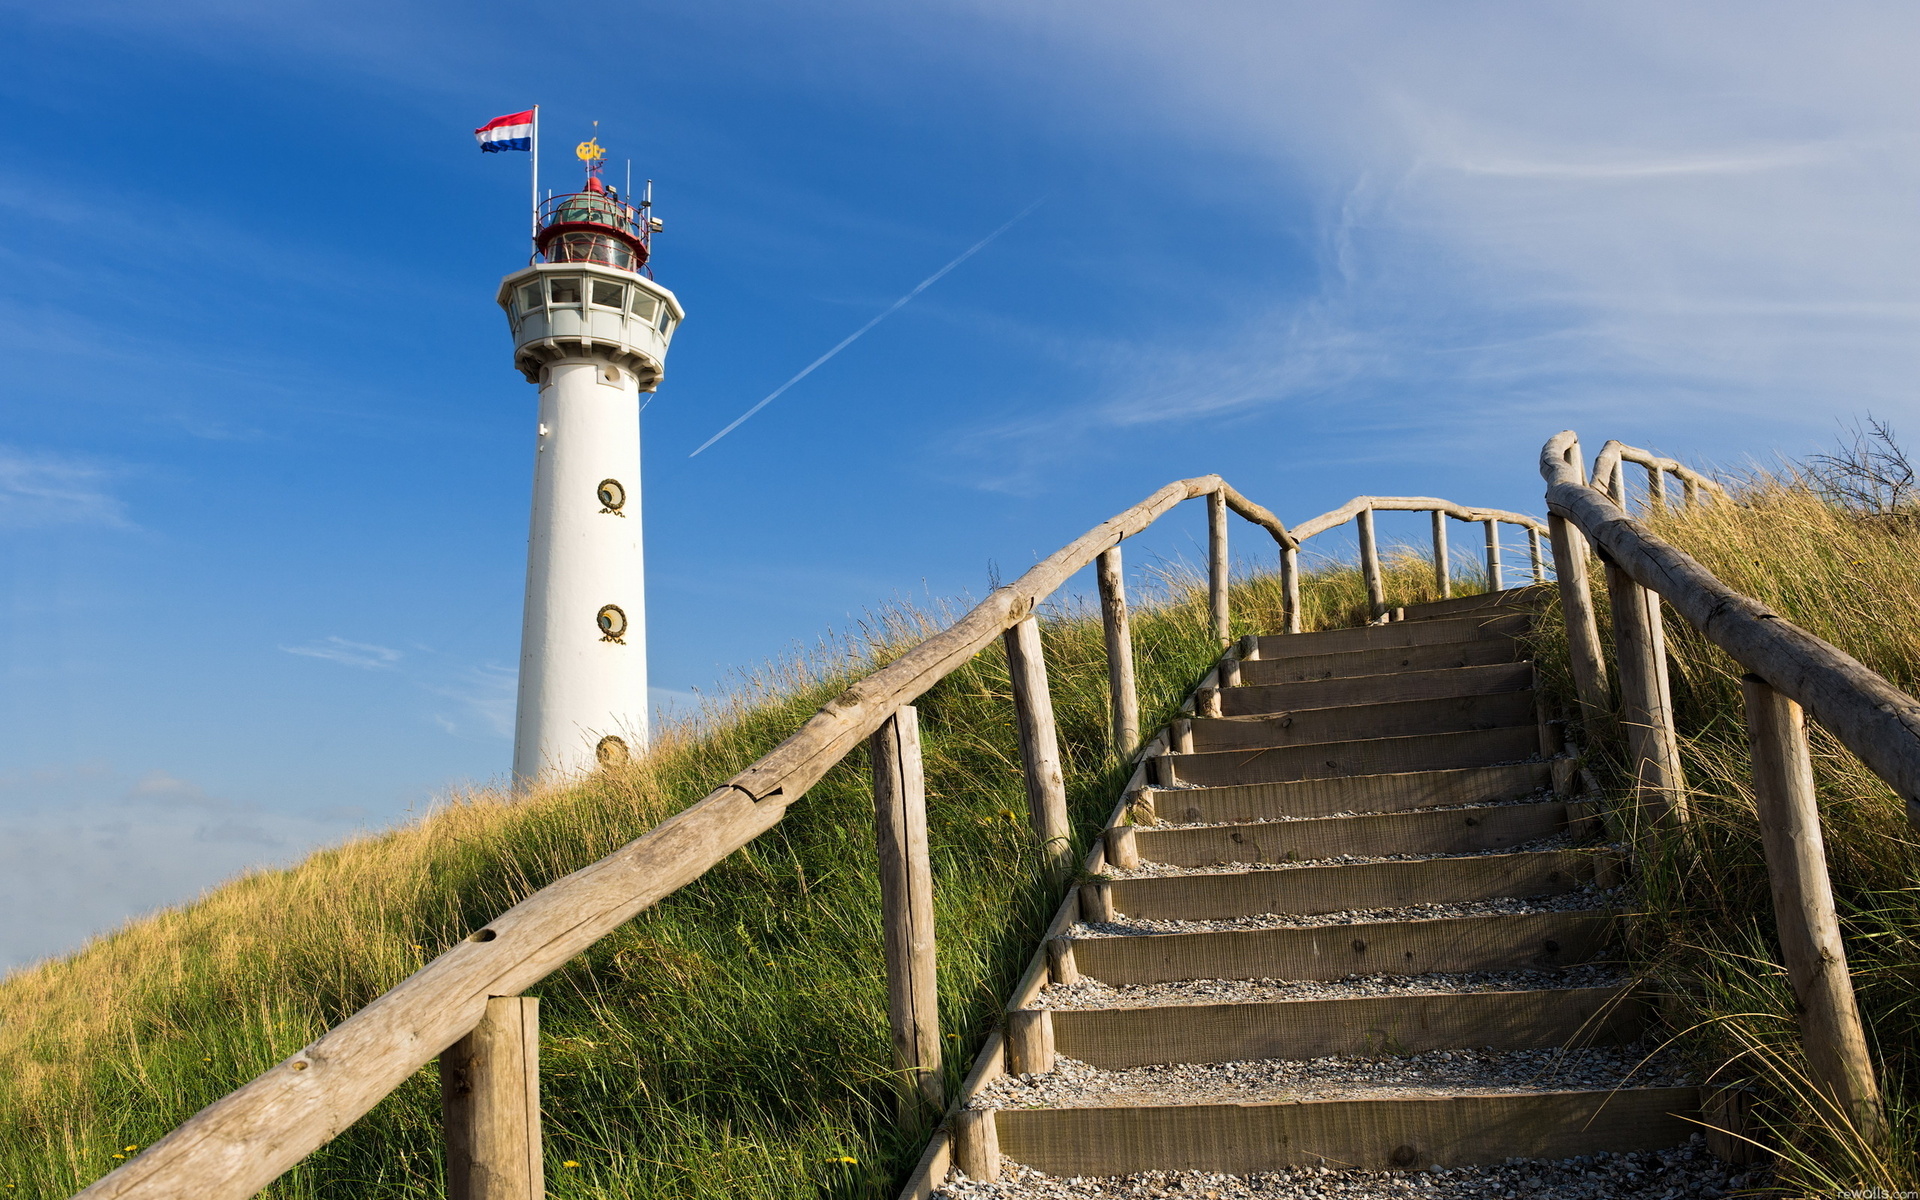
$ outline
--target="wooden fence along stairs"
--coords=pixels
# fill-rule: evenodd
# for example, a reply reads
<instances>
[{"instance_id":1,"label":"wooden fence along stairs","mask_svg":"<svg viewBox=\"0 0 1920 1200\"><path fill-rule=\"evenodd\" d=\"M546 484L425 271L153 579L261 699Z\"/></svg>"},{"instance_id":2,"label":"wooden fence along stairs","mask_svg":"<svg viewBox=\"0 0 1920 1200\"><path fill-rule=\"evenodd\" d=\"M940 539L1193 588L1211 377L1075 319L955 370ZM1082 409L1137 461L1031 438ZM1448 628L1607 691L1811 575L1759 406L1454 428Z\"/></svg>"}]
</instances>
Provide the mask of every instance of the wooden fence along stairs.
<instances>
[{"instance_id":1,"label":"wooden fence along stairs","mask_svg":"<svg viewBox=\"0 0 1920 1200\"><path fill-rule=\"evenodd\" d=\"M1920 701L1724 584L1629 515L1623 465L1647 469L1649 505L1667 504L1666 475L1678 477L1686 503L1727 501L1716 484L1679 464L1609 441L1588 482L1570 431L1542 449L1549 521L1425 497L1362 497L1291 529L1215 475L1171 483L1052 554L940 632L848 687L762 758L657 828L527 897L351 1016L82 1191L87 1200L245 1200L332 1138L429 1063L440 1061L447 1194L455 1200L537 1200L544 1195L537 1000L522 994L604 936L771 828L838 762L864 743L872 754L890 1025L903 1115L943 1117L902 1197L923 1200L957 1170L990 1180L1004 1157L1058 1175L1191 1167L1231 1173L1300 1164L1397 1169L1674 1146L1701 1125L1734 1131L1735 1102L1675 1080L1555 1067L1634 1039L1650 1015L1628 986L1592 969L1615 945L1614 886L1631 864L1594 838L1594 799L1539 706L1522 636L1551 596L1564 623L1581 724L1617 721L1626 730L1629 827L1684 826L1688 809L1666 678L1662 603L1744 666L1756 812L1810 1073L1836 1117L1875 1137L1884 1121L1828 883L1803 716L1810 713L1903 798L1920 826ZM1033 833L1065 901L957 1097L943 1094L926 809L914 700L998 639L1005 645ZM1120 545L1186 500L1204 498L1208 515L1208 623L1225 652L1172 725L1142 743ZM1110 677L1113 743L1136 770L1076 881L1063 775L1036 610L1078 571L1096 566ZM1490 593L1390 609L1373 528L1376 511L1430 512L1437 590L1449 597L1449 521L1482 525ZM1307 538L1353 523L1372 621L1355 629L1302 633L1299 552ZM1262 528L1278 546L1285 628L1235 643L1229 638L1228 513ZM1386 1080L1340 1066L1468 1050L1496 1066L1532 1055L1545 1067L1489 1087L1481 1076L1436 1070ZM1526 532L1533 585L1503 590L1499 524ZM1617 703L1587 584L1590 556L1607 571ZM1550 542L1556 583L1547 588L1542 538Z\"/></svg>"},{"instance_id":2,"label":"wooden fence along stairs","mask_svg":"<svg viewBox=\"0 0 1920 1200\"><path fill-rule=\"evenodd\" d=\"M1531 587L1401 608L1389 623L1327 632L1244 638L1142 761L1137 787L1102 839L1108 879L1081 884L1055 924L1044 977L1035 972L1007 1011L1003 1077L990 1058L969 1082L969 1107L958 1114L952 1164L976 1181L999 1178L1001 1155L1052 1175L1111 1175L1157 1169L1242 1173L1305 1165L1387 1170L1661 1148L1686 1143L1702 1104L1695 1086L1556 1086L1550 1059L1533 1086L1450 1086L1444 1081L1336 1082L1344 1065L1439 1050L1474 1050L1473 1063L1508 1052L1633 1042L1647 1027L1647 1007L1623 982L1570 969L1608 957L1618 851L1594 843L1598 822L1574 792L1577 775L1538 703L1524 639L1549 592ZM1249 1072L1179 1071L1179 1066L1320 1059L1281 1088L1244 1085ZM1048 1078L1061 1057L1110 1073L1110 1088L1081 1084L1058 1100ZM1289 988L1228 981L1324 981L1375 977L1313 998L1249 999ZM1089 1007L1061 1001L1086 980L1105 985ZM1467 907L1470 915L1421 916L1419 906Z\"/></svg>"}]
</instances>

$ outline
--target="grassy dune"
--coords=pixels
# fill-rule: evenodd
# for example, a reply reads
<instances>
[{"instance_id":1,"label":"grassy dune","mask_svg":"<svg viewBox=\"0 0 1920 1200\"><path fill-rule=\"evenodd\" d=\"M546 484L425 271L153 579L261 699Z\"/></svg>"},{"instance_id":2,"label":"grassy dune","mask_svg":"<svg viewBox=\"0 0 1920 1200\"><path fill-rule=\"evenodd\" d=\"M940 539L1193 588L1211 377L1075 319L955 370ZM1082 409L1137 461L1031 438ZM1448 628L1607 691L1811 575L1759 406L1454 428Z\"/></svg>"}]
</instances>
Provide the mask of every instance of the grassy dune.
<instances>
[{"instance_id":1,"label":"grassy dune","mask_svg":"<svg viewBox=\"0 0 1920 1200\"><path fill-rule=\"evenodd\" d=\"M519 798L483 791L455 797L418 822L321 852L293 868L255 873L0 981L0 1196L65 1197L390 987L498 911L646 830L762 754L846 683L932 630L929 619L907 613L881 621L803 661L768 668L698 722L667 733L644 763L576 786ZM819 783L778 827L541 984L549 1191L557 1197L885 1197L916 1156L928 1130L894 1125L870 796L862 752ZM1028 832L1004 660L996 645L920 701L927 762L944 1024L956 1083L1053 908ZM431 1066L266 1193L289 1198L438 1195L438 1077ZM1125 776L1106 745L1105 664L1097 614L1060 610L1044 623L1074 820L1083 838L1103 820ZM1158 726L1215 657L1192 581L1173 576L1135 609L1143 720ZM1351 624L1365 604L1354 572L1331 565L1306 581L1308 626ZM1278 584L1258 575L1234 589L1237 633L1278 627ZM1400 592L1415 599L1423 569L1409 562L1396 570Z\"/></svg>"}]
</instances>

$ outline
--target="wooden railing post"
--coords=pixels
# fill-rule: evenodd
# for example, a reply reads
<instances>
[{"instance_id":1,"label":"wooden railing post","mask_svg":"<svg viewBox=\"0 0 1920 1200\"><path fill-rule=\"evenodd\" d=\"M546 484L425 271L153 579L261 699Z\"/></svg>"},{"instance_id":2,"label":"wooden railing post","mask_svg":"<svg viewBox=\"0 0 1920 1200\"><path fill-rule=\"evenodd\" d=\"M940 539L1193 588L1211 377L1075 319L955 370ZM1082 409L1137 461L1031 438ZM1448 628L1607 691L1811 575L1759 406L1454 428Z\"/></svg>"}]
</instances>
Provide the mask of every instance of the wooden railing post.
<instances>
[{"instance_id":1,"label":"wooden railing post","mask_svg":"<svg viewBox=\"0 0 1920 1200\"><path fill-rule=\"evenodd\" d=\"M1283 599L1284 633L1298 633L1302 631L1301 594L1299 572L1299 553L1296 547L1284 547L1281 553L1281 568Z\"/></svg>"},{"instance_id":2,"label":"wooden railing post","mask_svg":"<svg viewBox=\"0 0 1920 1200\"><path fill-rule=\"evenodd\" d=\"M1386 612L1386 600L1379 562L1372 508L1366 508L1356 514L1361 568L1368 598L1370 620L1378 621Z\"/></svg>"},{"instance_id":3,"label":"wooden railing post","mask_svg":"<svg viewBox=\"0 0 1920 1200\"><path fill-rule=\"evenodd\" d=\"M1451 597L1450 564L1450 552L1448 542L1447 515L1436 508L1431 514L1432 522L1433 560L1439 597L1445 599Z\"/></svg>"},{"instance_id":4,"label":"wooden railing post","mask_svg":"<svg viewBox=\"0 0 1920 1200\"><path fill-rule=\"evenodd\" d=\"M1063 878L1072 868L1072 852L1061 757L1038 623L1031 615L1005 631L1004 638L1016 712L1031 824L1056 875Z\"/></svg>"},{"instance_id":5,"label":"wooden railing post","mask_svg":"<svg viewBox=\"0 0 1920 1200\"><path fill-rule=\"evenodd\" d=\"M1528 526L1528 533L1533 581L1536 585L1545 583L1546 578L1540 533L1536 527Z\"/></svg>"},{"instance_id":6,"label":"wooden railing post","mask_svg":"<svg viewBox=\"0 0 1920 1200\"><path fill-rule=\"evenodd\" d=\"M937 1113L944 1105L941 1060L934 917L923 764L916 708L902 705L870 738L890 1026L902 1117Z\"/></svg>"},{"instance_id":7,"label":"wooden railing post","mask_svg":"<svg viewBox=\"0 0 1920 1200\"><path fill-rule=\"evenodd\" d=\"M1877 1141L1884 1129L1884 1113L1851 982L1828 872L1803 711L1752 673L1743 678L1752 763L1755 806L1766 857L1782 953L1795 997L1810 1072L1836 1109L1865 1139Z\"/></svg>"},{"instance_id":8,"label":"wooden railing post","mask_svg":"<svg viewBox=\"0 0 1920 1200\"><path fill-rule=\"evenodd\" d=\"M1648 500L1649 508L1655 510L1665 509L1666 503L1665 470L1656 466L1647 466L1646 470L1648 475L1648 485L1649 493Z\"/></svg>"},{"instance_id":9,"label":"wooden railing post","mask_svg":"<svg viewBox=\"0 0 1920 1200\"><path fill-rule=\"evenodd\" d=\"M1658 595L1634 582L1626 573L1609 561L1606 570L1621 690L1621 719L1626 727L1638 802L1660 823L1684 823L1687 813L1684 776L1681 769L1664 664L1664 641Z\"/></svg>"},{"instance_id":10,"label":"wooden railing post","mask_svg":"<svg viewBox=\"0 0 1920 1200\"><path fill-rule=\"evenodd\" d=\"M1612 707L1606 668L1589 581L1587 541L1580 531L1558 513L1549 513L1549 537L1554 559L1558 593L1568 638L1570 664L1577 698L1590 739L1598 736Z\"/></svg>"},{"instance_id":11,"label":"wooden railing post","mask_svg":"<svg viewBox=\"0 0 1920 1200\"><path fill-rule=\"evenodd\" d=\"M538 1076L538 999L531 996L489 997L480 1023L440 1056L446 1189L449 1200L542 1200L545 1195Z\"/></svg>"},{"instance_id":12,"label":"wooden railing post","mask_svg":"<svg viewBox=\"0 0 1920 1200\"><path fill-rule=\"evenodd\" d=\"M1133 654L1120 548L1116 546L1101 553L1097 561L1097 580L1102 612L1111 706L1111 738L1114 752L1123 757L1132 753L1139 743L1139 708Z\"/></svg>"},{"instance_id":13,"label":"wooden railing post","mask_svg":"<svg viewBox=\"0 0 1920 1200\"><path fill-rule=\"evenodd\" d=\"M1214 635L1223 648L1230 643L1229 581L1230 565L1228 547L1227 505L1224 493L1216 491L1208 494L1207 503L1209 526L1209 590L1210 610Z\"/></svg>"},{"instance_id":14,"label":"wooden railing post","mask_svg":"<svg viewBox=\"0 0 1920 1200\"><path fill-rule=\"evenodd\" d=\"M1490 518L1484 521L1487 586L1489 592L1496 592L1504 589L1500 546L1497 520Z\"/></svg>"}]
</instances>

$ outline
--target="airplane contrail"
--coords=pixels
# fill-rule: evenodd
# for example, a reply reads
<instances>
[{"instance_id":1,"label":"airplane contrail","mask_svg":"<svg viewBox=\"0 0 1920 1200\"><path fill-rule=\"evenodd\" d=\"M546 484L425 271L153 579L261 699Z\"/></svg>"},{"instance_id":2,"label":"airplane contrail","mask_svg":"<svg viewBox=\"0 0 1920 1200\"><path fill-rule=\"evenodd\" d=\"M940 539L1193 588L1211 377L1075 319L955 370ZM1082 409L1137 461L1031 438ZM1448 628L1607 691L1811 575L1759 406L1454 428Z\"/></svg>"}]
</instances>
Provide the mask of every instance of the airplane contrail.
<instances>
[{"instance_id":1,"label":"airplane contrail","mask_svg":"<svg viewBox=\"0 0 1920 1200\"><path fill-rule=\"evenodd\" d=\"M1047 198L1043 195L1013 217L937 271L784 383L763 399L709 439L688 456L695 457L741 425L794 385L830 360L851 344L986 246L1034 210Z\"/></svg>"}]
</instances>

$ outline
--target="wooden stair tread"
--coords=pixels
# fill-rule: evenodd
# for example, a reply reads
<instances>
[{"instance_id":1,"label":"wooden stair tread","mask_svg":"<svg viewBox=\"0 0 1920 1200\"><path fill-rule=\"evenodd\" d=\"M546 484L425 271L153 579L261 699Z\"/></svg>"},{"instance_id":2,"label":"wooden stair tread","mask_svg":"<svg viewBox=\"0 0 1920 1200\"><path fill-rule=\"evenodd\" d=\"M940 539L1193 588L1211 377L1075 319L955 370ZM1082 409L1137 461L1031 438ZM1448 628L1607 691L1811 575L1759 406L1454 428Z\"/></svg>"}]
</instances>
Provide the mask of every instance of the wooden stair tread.
<instances>
[{"instance_id":1,"label":"wooden stair tread","mask_svg":"<svg viewBox=\"0 0 1920 1200\"><path fill-rule=\"evenodd\" d=\"M1113 905L1118 913L1141 919L1219 920L1265 913L1310 914L1397 908L1423 903L1455 904L1501 897L1534 897L1568 892L1597 882L1606 887L1613 880L1614 853L1600 849L1557 849L1366 863L1115 879L1110 885Z\"/></svg>"},{"instance_id":2,"label":"wooden stair tread","mask_svg":"<svg viewBox=\"0 0 1920 1200\"><path fill-rule=\"evenodd\" d=\"M1533 619L1529 613L1499 613L1489 616L1450 617L1424 621L1408 621L1304 634L1258 637L1256 660L1273 661L1308 655L1401 648L1483 640L1511 641L1528 630Z\"/></svg>"},{"instance_id":3,"label":"wooden stair tread","mask_svg":"<svg viewBox=\"0 0 1920 1200\"><path fill-rule=\"evenodd\" d=\"M1488 694L1397 700L1302 709L1282 713L1226 717L1195 717L1189 722L1195 752L1248 748L1261 748L1484 729L1530 724L1536 720L1534 691L1529 689Z\"/></svg>"},{"instance_id":4,"label":"wooden stair tread","mask_svg":"<svg viewBox=\"0 0 1920 1200\"><path fill-rule=\"evenodd\" d=\"M1362 704L1490 694L1527 690L1533 686L1532 663L1523 660L1479 665L1343 677L1254 686L1245 685L1220 689L1218 694L1223 714L1229 717Z\"/></svg>"},{"instance_id":5,"label":"wooden stair tread","mask_svg":"<svg viewBox=\"0 0 1920 1200\"><path fill-rule=\"evenodd\" d=\"M1256 1059L1403 1053L1470 1047L1517 1049L1632 1042L1648 1024L1647 1002L1626 983L1599 987L1545 988L1510 991L1468 991L1154 1007L1054 1009L1050 1015L1058 1052L1104 1070L1163 1063L1231 1062Z\"/></svg>"},{"instance_id":6,"label":"wooden stair tread","mask_svg":"<svg viewBox=\"0 0 1920 1200\"><path fill-rule=\"evenodd\" d=\"M1516 803L1463 806L1396 813L1320 816L1303 819L1194 826L1137 826L1134 835L1142 859L1175 867L1205 867L1226 863L1288 863L1352 855L1364 857L1398 854L1466 854L1505 849L1565 832L1573 825L1586 826L1589 810L1576 802L1542 799Z\"/></svg>"},{"instance_id":7,"label":"wooden stair tread","mask_svg":"<svg viewBox=\"0 0 1920 1200\"><path fill-rule=\"evenodd\" d=\"M1572 910L1252 929L1073 938L1072 950L1079 972L1116 986L1186 979L1337 979L1356 974L1546 969L1594 961L1604 949L1614 913L1604 910Z\"/></svg>"},{"instance_id":8,"label":"wooden stair tread","mask_svg":"<svg viewBox=\"0 0 1920 1200\"><path fill-rule=\"evenodd\" d=\"M1186 822L1250 822L1282 817L1312 817L1341 813L1381 813L1449 805L1485 803L1517 799L1543 792L1551 783L1551 770L1546 762L1524 762L1506 765L1339 776L1280 782L1148 789L1159 820L1176 825ZM1144 826L1141 832L1162 830L1163 826Z\"/></svg>"},{"instance_id":9,"label":"wooden stair tread","mask_svg":"<svg viewBox=\"0 0 1920 1200\"><path fill-rule=\"evenodd\" d=\"M1294 746L1161 755L1152 760L1159 783L1181 783L1217 786L1225 784L1282 782L1325 777L1374 775L1407 771L1491 766L1534 758L1539 752L1538 729L1532 722L1500 728L1316 743Z\"/></svg>"},{"instance_id":10,"label":"wooden stair tread","mask_svg":"<svg viewBox=\"0 0 1920 1200\"><path fill-rule=\"evenodd\" d=\"M1375 1170L1411 1170L1429 1166L1481 1165L1516 1157L1556 1159L1602 1151L1657 1149L1684 1143L1695 1130L1701 1095L1696 1087L1537 1092L1508 1095L1414 1097L1392 1100L1342 1100L1109 1108L1003 1109L994 1114L1001 1151L1015 1160L1056 1176L1115 1175L1147 1170L1203 1170L1243 1174L1301 1165L1328 1165Z\"/></svg>"},{"instance_id":11,"label":"wooden stair tread","mask_svg":"<svg viewBox=\"0 0 1920 1200\"><path fill-rule=\"evenodd\" d=\"M1503 637L1479 640L1447 641L1411 646L1296 654L1283 658L1253 659L1240 664L1242 685L1267 685L1380 675L1402 671L1435 670L1520 661L1525 651L1520 643Z\"/></svg>"}]
</instances>

